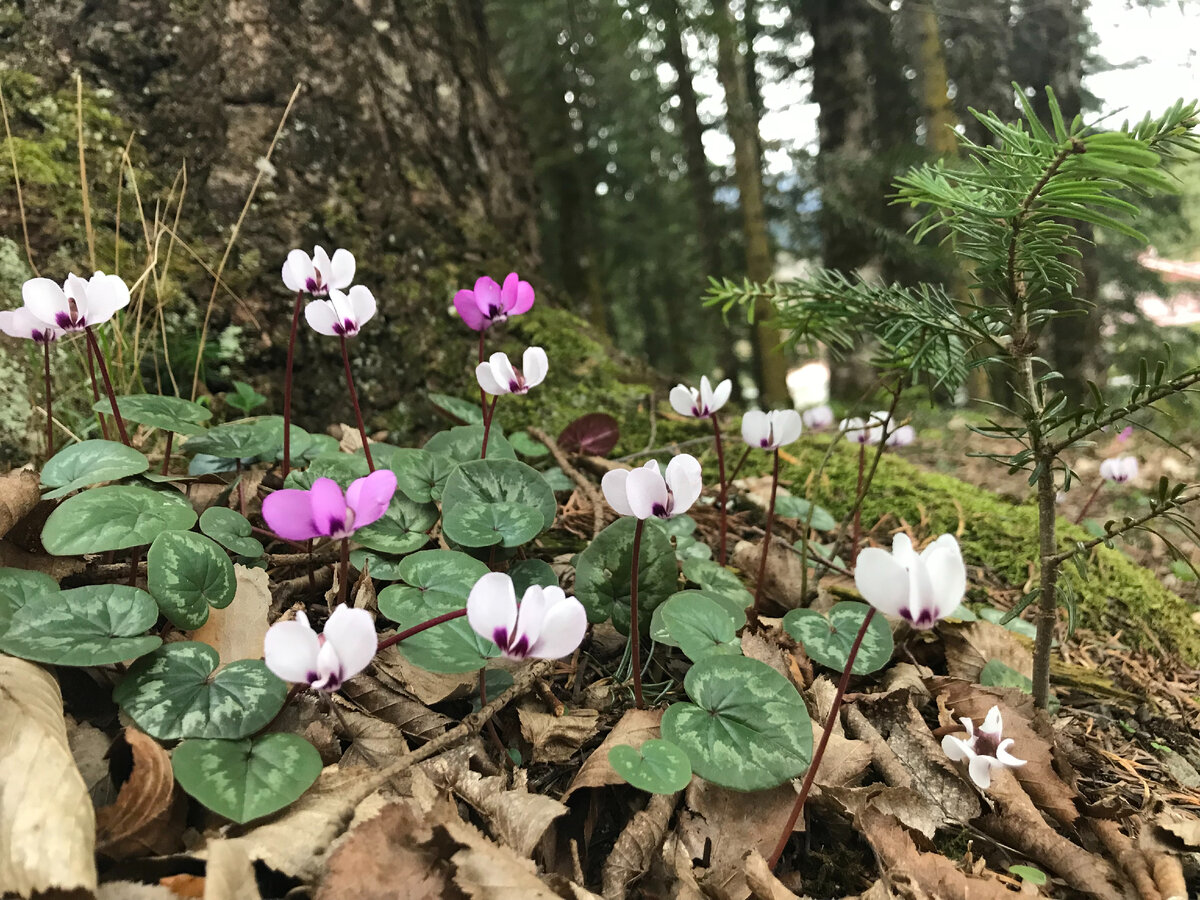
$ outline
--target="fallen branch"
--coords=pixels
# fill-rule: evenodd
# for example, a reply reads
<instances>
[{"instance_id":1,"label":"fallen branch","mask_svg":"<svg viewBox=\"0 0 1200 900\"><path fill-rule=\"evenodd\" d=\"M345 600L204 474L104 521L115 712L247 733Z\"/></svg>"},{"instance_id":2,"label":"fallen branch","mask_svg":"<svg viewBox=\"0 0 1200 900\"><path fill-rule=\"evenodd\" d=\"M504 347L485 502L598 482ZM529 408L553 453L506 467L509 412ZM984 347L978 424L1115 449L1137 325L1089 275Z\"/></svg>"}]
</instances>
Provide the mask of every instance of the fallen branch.
<instances>
[{"instance_id":1,"label":"fallen branch","mask_svg":"<svg viewBox=\"0 0 1200 900\"><path fill-rule=\"evenodd\" d=\"M593 506L593 537L603 529L605 501L600 491L593 482L575 468L568 460L565 454L554 439L541 429L527 428L528 433L545 445L556 463L590 500Z\"/></svg>"}]
</instances>

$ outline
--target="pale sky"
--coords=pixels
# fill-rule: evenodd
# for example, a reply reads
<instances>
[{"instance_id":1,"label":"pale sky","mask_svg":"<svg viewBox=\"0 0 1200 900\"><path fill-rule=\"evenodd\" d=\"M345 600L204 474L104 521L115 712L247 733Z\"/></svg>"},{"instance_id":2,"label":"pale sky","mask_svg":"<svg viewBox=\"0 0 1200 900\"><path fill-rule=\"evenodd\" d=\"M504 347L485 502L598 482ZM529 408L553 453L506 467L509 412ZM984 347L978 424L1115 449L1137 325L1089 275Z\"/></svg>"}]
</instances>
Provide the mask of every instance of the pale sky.
<instances>
[{"instance_id":1,"label":"pale sky","mask_svg":"<svg viewBox=\"0 0 1200 900\"><path fill-rule=\"evenodd\" d=\"M1098 42L1098 55L1116 69L1086 77L1085 87L1102 100L1105 113L1127 108L1112 120L1115 126L1125 119L1140 120L1148 111L1158 115L1182 96L1185 100L1200 99L1200 66L1196 46L1200 41L1200 4L1172 2L1151 11L1138 7L1130 8L1126 0L1091 0L1089 14ZM813 144L816 138L816 105L808 101L809 89L800 75L786 81L764 83L765 114L760 126L765 140L791 146ZM705 65L695 74L696 88L703 98L700 115L708 121L719 121L723 115L723 99L713 66ZM707 128L704 141L711 160L724 165L732 156L732 143L723 132ZM773 172L787 172L792 165L785 149L768 153L767 166ZM711 49L692 46L693 59L710 55ZM798 59L806 56L809 47L800 46L791 51Z\"/></svg>"}]
</instances>

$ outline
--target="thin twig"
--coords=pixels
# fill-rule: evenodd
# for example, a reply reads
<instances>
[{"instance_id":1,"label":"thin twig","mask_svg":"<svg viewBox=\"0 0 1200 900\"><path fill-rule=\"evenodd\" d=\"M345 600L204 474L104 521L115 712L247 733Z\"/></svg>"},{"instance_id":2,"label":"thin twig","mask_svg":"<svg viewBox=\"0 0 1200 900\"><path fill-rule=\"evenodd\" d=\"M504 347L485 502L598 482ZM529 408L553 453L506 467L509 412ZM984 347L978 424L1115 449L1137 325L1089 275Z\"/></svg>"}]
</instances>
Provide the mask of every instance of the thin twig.
<instances>
[{"instance_id":1,"label":"thin twig","mask_svg":"<svg viewBox=\"0 0 1200 900\"><path fill-rule=\"evenodd\" d=\"M602 493L592 482L569 462L565 454L555 440L542 430L537 428L528 428L527 431L531 436L545 445L558 466L581 490L593 505L593 537L603 529L605 503Z\"/></svg>"}]
</instances>

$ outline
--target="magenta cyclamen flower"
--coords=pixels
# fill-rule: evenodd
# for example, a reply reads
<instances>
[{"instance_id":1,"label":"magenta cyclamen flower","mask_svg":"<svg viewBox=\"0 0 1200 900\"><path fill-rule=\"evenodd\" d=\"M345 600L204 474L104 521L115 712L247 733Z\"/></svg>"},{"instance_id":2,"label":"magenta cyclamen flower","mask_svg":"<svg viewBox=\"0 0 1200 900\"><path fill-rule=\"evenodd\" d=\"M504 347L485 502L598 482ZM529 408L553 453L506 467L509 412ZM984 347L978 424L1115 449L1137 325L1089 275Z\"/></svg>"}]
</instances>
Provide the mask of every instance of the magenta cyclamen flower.
<instances>
[{"instance_id":1,"label":"magenta cyclamen flower","mask_svg":"<svg viewBox=\"0 0 1200 900\"><path fill-rule=\"evenodd\" d=\"M702 489L702 469L698 460L687 454L679 454L669 462L664 473L660 472L658 463L653 460L634 470L618 469L609 471L602 479L602 490L609 505L620 515L645 519L653 517L668 519L686 512L700 496Z\"/></svg>"},{"instance_id":2,"label":"magenta cyclamen flower","mask_svg":"<svg viewBox=\"0 0 1200 900\"><path fill-rule=\"evenodd\" d=\"M515 394L522 395L545 380L548 370L548 356L542 347L530 347L525 350L522 358L523 368L519 370L515 369L505 353L499 352L492 354L488 361L479 363L476 369L477 383L485 392L491 395Z\"/></svg>"},{"instance_id":3,"label":"magenta cyclamen flower","mask_svg":"<svg viewBox=\"0 0 1200 900\"><path fill-rule=\"evenodd\" d=\"M723 379L714 390L707 376L702 376L699 389L682 384L677 385L669 392L669 400L672 407L677 413L683 416L698 418L707 418L717 412L729 399L732 389L732 379Z\"/></svg>"},{"instance_id":4,"label":"magenta cyclamen flower","mask_svg":"<svg viewBox=\"0 0 1200 900\"><path fill-rule=\"evenodd\" d=\"M581 642L587 629L587 619L584 607L575 597L570 597L558 586L542 587L535 584L527 588L518 606L512 579L504 573L490 573L481 577L472 588L466 604L468 621L474 631L497 645L505 657L518 660L532 657L550 659L560 658L573 652Z\"/></svg>"},{"instance_id":5,"label":"magenta cyclamen flower","mask_svg":"<svg viewBox=\"0 0 1200 900\"><path fill-rule=\"evenodd\" d=\"M1120 484L1130 481L1137 477L1139 469L1138 458L1131 456L1122 456L1105 459L1101 464L1099 472L1102 479Z\"/></svg>"},{"instance_id":6,"label":"magenta cyclamen flower","mask_svg":"<svg viewBox=\"0 0 1200 900\"><path fill-rule=\"evenodd\" d=\"M1004 739L1001 715L998 706L992 706L981 726L975 728L971 718L962 717L961 721L967 733L966 740L948 735L943 738L942 747L947 756L954 761L969 760L968 771L972 781L980 788L986 790L991 785L992 769L1014 768L1025 765L1026 761L1014 757L1008 750L1014 743L1014 739Z\"/></svg>"},{"instance_id":7,"label":"magenta cyclamen flower","mask_svg":"<svg viewBox=\"0 0 1200 900\"><path fill-rule=\"evenodd\" d=\"M387 510L397 486L396 476L391 470L381 469L369 475L352 482L344 494L336 482L328 478L318 478L309 490L287 489L275 491L264 500L262 506L263 517L274 533L287 540L300 541L318 537L347 538L356 530L379 520Z\"/></svg>"},{"instance_id":8,"label":"magenta cyclamen flower","mask_svg":"<svg viewBox=\"0 0 1200 900\"><path fill-rule=\"evenodd\" d=\"M477 280L473 290L459 290L454 297L454 305L463 321L474 331L483 331L495 324L502 323L510 316L525 313L533 306L535 297L534 290L528 282L521 281L515 271L506 276L502 287L489 277L483 276Z\"/></svg>"},{"instance_id":9,"label":"magenta cyclamen flower","mask_svg":"<svg viewBox=\"0 0 1200 900\"><path fill-rule=\"evenodd\" d=\"M375 299L369 289L361 285L354 285L347 294L337 289L330 289L327 299L314 300L305 307L304 314L309 326L319 333L331 336L350 337L357 335L363 325L374 316L377 308Z\"/></svg>"},{"instance_id":10,"label":"magenta cyclamen flower","mask_svg":"<svg viewBox=\"0 0 1200 900\"><path fill-rule=\"evenodd\" d=\"M291 250L282 268L282 278L286 287L293 291L306 293L315 297L327 296L331 289L344 290L351 285L357 265L352 254L344 249L337 249L331 259L320 245L314 247L312 256L299 249Z\"/></svg>"},{"instance_id":11,"label":"magenta cyclamen flower","mask_svg":"<svg viewBox=\"0 0 1200 900\"><path fill-rule=\"evenodd\" d=\"M329 617L321 635L315 634L303 612L297 612L295 619L276 623L267 631L264 641L264 661L268 669L285 681L306 685L317 690L329 692L338 690L343 683L366 668L375 655L378 643L371 614L364 610L342 606L337 607Z\"/></svg>"},{"instance_id":12,"label":"magenta cyclamen flower","mask_svg":"<svg viewBox=\"0 0 1200 900\"><path fill-rule=\"evenodd\" d=\"M0 331L13 337L32 340L39 344L48 344L56 340L62 335L63 331L53 325L48 325L36 317L25 307L20 307L15 309L0 311Z\"/></svg>"},{"instance_id":13,"label":"magenta cyclamen flower","mask_svg":"<svg viewBox=\"0 0 1200 900\"><path fill-rule=\"evenodd\" d=\"M120 277L97 271L87 281L71 273L61 287L49 278L34 278L26 281L21 288L25 311L45 325L56 327L64 332L80 332L91 326L99 325L109 320L119 310L128 305L130 298L128 287Z\"/></svg>"}]
</instances>

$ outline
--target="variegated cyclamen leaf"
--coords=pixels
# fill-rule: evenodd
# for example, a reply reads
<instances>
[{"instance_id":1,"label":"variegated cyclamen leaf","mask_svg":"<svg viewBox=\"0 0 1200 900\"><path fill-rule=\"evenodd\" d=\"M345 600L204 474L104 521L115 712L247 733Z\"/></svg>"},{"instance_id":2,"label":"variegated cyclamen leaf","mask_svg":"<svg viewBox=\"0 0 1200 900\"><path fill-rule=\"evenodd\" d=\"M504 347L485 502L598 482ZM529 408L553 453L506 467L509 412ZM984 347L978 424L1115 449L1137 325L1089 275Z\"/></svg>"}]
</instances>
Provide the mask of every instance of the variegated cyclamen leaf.
<instances>
[{"instance_id":1,"label":"variegated cyclamen leaf","mask_svg":"<svg viewBox=\"0 0 1200 900\"><path fill-rule=\"evenodd\" d=\"M456 463L480 460L484 429L482 425L467 425L454 427L434 434L422 448L431 453L441 455ZM487 460L498 460L502 459L515 460L516 454L499 425L493 424L490 430L487 456Z\"/></svg>"},{"instance_id":2,"label":"variegated cyclamen leaf","mask_svg":"<svg viewBox=\"0 0 1200 900\"><path fill-rule=\"evenodd\" d=\"M152 394L121 395L118 399L122 419L151 427L184 435L196 434L204 430L204 425L212 416L211 411L202 405L177 397ZM108 399L96 401L93 408L96 412L107 414L111 412Z\"/></svg>"},{"instance_id":3,"label":"variegated cyclamen leaf","mask_svg":"<svg viewBox=\"0 0 1200 900\"><path fill-rule=\"evenodd\" d=\"M497 502L477 505L459 504L444 508L443 531L447 539L461 546L475 548L497 546L508 548L521 546L538 535L544 529L544 519L538 509L518 503Z\"/></svg>"},{"instance_id":4,"label":"variegated cyclamen leaf","mask_svg":"<svg viewBox=\"0 0 1200 900\"><path fill-rule=\"evenodd\" d=\"M144 472L149 468L149 462L143 454L119 442L95 439L68 445L47 462L41 474L41 486L54 489L43 495L43 499L56 499L81 488L103 482L114 481Z\"/></svg>"},{"instance_id":5,"label":"variegated cyclamen leaf","mask_svg":"<svg viewBox=\"0 0 1200 900\"><path fill-rule=\"evenodd\" d=\"M397 477L398 490L416 502L423 503L440 500L445 483L459 462L443 454L419 448L400 448L385 444L374 444L372 450L377 466L391 469Z\"/></svg>"},{"instance_id":6,"label":"variegated cyclamen leaf","mask_svg":"<svg viewBox=\"0 0 1200 900\"><path fill-rule=\"evenodd\" d=\"M56 665L85 666L105 665L137 657L150 652L162 643L158 637L143 634L158 621L158 609L150 595L139 589L124 585L88 585L65 591L30 592L12 613L6 628L0 623L0 651L22 658Z\"/></svg>"},{"instance_id":7,"label":"variegated cyclamen leaf","mask_svg":"<svg viewBox=\"0 0 1200 900\"><path fill-rule=\"evenodd\" d=\"M113 698L144 732L160 740L172 740L191 737L237 739L253 734L271 721L284 703L288 687L259 660L238 660L213 675L219 660L217 650L200 642L170 643L135 663L114 691Z\"/></svg>"},{"instance_id":8,"label":"variegated cyclamen leaf","mask_svg":"<svg viewBox=\"0 0 1200 900\"><path fill-rule=\"evenodd\" d=\"M321 454L312 459L306 470L307 477L313 480L324 477L335 481L345 490L353 480L370 475L370 469L363 454L353 455L335 449Z\"/></svg>"},{"instance_id":9,"label":"variegated cyclamen leaf","mask_svg":"<svg viewBox=\"0 0 1200 900\"><path fill-rule=\"evenodd\" d=\"M549 528L553 524L557 511L557 502L552 489L541 473L524 463L510 459L490 459L475 459L458 466L448 479L442 495L443 516L448 518L455 507L477 507L492 504L516 504L536 509L543 518L542 528Z\"/></svg>"},{"instance_id":10,"label":"variegated cyclamen leaf","mask_svg":"<svg viewBox=\"0 0 1200 900\"><path fill-rule=\"evenodd\" d=\"M225 551L213 540L193 532L167 531L156 537L147 554L147 586L165 616L175 625L184 630L195 630L207 621L210 607L223 608L232 601L236 592L236 580L234 568Z\"/></svg>"},{"instance_id":11,"label":"variegated cyclamen leaf","mask_svg":"<svg viewBox=\"0 0 1200 900\"><path fill-rule=\"evenodd\" d=\"M464 607L471 588L489 569L485 563L459 551L441 550L430 550L414 553L404 558L399 565L399 576L406 584L389 586L379 593L377 600L381 614L395 622L399 616L411 616L414 610L430 610L436 607L444 611ZM425 618L430 618L436 613L428 612Z\"/></svg>"},{"instance_id":12,"label":"variegated cyclamen leaf","mask_svg":"<svg viewBox=\"0 0 1200 900\"><path fill-rule=\"evenodd\" d=\"M224 459L242 459L274 453L277 446L282 446L282 419L276 434L255 420L246 420L218 425L188 439L183 446L183 452L189 456L200 453Z\"/></svg>"},{"instance_id":13,"label":"variegated cyclamen leaf","mask_svg":"<svg viewBox=\"0 0 1200 900\"><path fill-rule=\"evenodd\" d=\"M681 566L684 577L690 582L697 585L706 592L723 595L743 610L752 605L753 597L733 572L711 559L684 559Z\"/></svg>"},{"instance_id":14,"label":"variegated cyclamen leaf","mask_svg":"<svg viewBox=\"0 0 1200 900\"><path fill-rule=\"evenodd\" d=\"M58 595L59 591L58 583L48 575L38 571L10 568L0 568L0 636L4 633L12 616L16 610L38 596Z\"/></svg>"},{"instance_id":15,"label":"variegated cyclamen leaf","mask_svg":"<svg viewBox=\"0 0 1200 900\"><path fill-rule=\"evenodd\" d=\"M740 791L769 790L804 772L810 762L812 749L812 727L805 704L793 684L765 663L743 657L711 655L694 664L685 678L685 688L692 703L675 703L666 710L662 722L662 736L687 752L694 773L716 784Z\"/></svg>"},{"instance_id":16,"label":"variegated cyclamen leaf","mask_svg":"<svg viewBox=\"0 0 1200 900\"><path fill-rule=\"evenodd\" d=\"M615 628L624 635L630 632L630 597L633 537L637 523L632 517L622 517L606 527L578 557L574 592L584 606L590 623L598 623L611 619ZM640 631L648 635L655 608L674 592L678 582L678 570L673 548L665 529L657 519L645 520L638 570Z\"/></svg>"},{"instance_id":17,"label":"variegated cyclamen leaf","mask_svg":"<svg viewBox=\"0 0 1200 900\"><path fill-rule=\"evenodd\" d=\"M438 520L437 507L431 503L418 503L397 492L392 499L384 516L370 525L357 531L354 536L355 541L368 549L391 554L409 553L424 547L430 540L428 532Z\"/></svg>"},{"instance_id":18,"label":"variegated cyclamen leaf","mask_svg":"<svg viewBox=\"0 0 1200 900\"><path fill-rule=\"evenodd\" d=\"M464 616L435 626L412 636L395 646L409 661L428 671L445 674L456 674L482 669L489 658L500 654L495 644L479 636L470 626ZM396 622L397 630L404 630L434 617L463 608L466 602L444 593L431 591L423 596L411 587L406 592L398 586L392 586L379 593L378 601L381 613Z\"/></svg>"},{"instance_id":19,"label":"variegated cyclamen leaf","mask_svg":"<svg viewBox=\"0 0 1200 900\"><path fill-rule=\"evenodd\" d=\"M529 558L518 562L511 566L508 573L512 579L516 596L520 599L530 586L537 585L542 587L555 586L559 585L558 577L551 565L542 559Z\"/></svg>"},{"instance_id":20,"label":"variegated cyclamen leaf","mask_svg":"<svg viewBox=\"0 0 1200 900\"><path fill-rule=\"evenodd\" d=\"M61 556L117 550L151 543L161 532L169 530L189 531L198 519L190 503L177 490L170 493L132 485L110 485L90 489L67 499L51 513L42 530L42 541L48 552Z\"/></svg>"},{"instance_id":21,"label":"variegated cyclamen leaf","mask_svg":"<svg viewBox=\"0 0 1200 900\"><path fill-rule=\"evenodd\" d=\"M376 551L359 549L351 552L350 557L351 563L359 572L367 570L372 578L384 581L397 581L400 577L400 567L403 557L397 555L380 553Z\"/></svg>"},{"instance_id":22,"label":"variegated cyclamen leaf","mask_svg":"<svg viewBox=\"0 0 1200 900\"><path fill-rule=\"evenodd\" d=\"M271 733L251 739L233 740L193 739L182 742L172 753L172 765L176 779L183 790L214 812L241 824L277 811L299 798L315 781L322 771L322 761L316 749L300 736L287 733Z\"/></svg>"},{"instance_id":23,"label":"variegated cyclamen leaf","mask_svg":"<svg viewBox=\"0 0 1200 900\"><path fill-rule=\"evenodd\" d=\"M745 613L739 610L736 616L719 601L703 592L687 591L675 594L655 610L650 633L654 635L654 622L657 621L669 637L669 643L680 648L689 659L697 661L711 653L740 654L741 650L736 634L737 628L745 622Z\"/></svg>"},{"instance_id":24,"label":"variegated cyclamen leaf","mask_svg":"<svg viewBox=\"0 0 1200 900\"><path fill-rule=\"evenodd\" d=\"M860 602L844 601L834 605L827 616L810 609L792 609L783 618L783 628L803 646L807 654L818 663L839 672L844 671L854 641L871 607ZM865 675L883 668L891 659L894 647L891 631L884 616L875 615L868 626L855 659L852 672L857 675Z\"/></svg>"},{"instance_id":25,"label":"variegated cyclamen leaf","mask_svg":"<svg viewBox=\"0 0 1200 900\"><path fill-rule=\"evenodd\" d=\"M684 590L674 594L654 610L651 621L649 636L656 642L667 646L680 647L679 641L675 638L662 617L664 609L678 599L680 604L686 606L694 597L705 603L710 603L718 605L734 623L734 630L740 629L746 622L746 606L753 602L752 595L746 594L746 605L741 605L735 600L723 594L710 590Z\"/></svg>"},{"instance_id":26,"label":"variegated cyclamen leaf","mask_svg":"<svg viewBox=\"0 0 1200 900\"><path fill-rule=\"evenodd\" d=\"M252 526L247 519L234 510L223 507L210 507L201 514L199 521L200 530L206 535L232 552L242 557L257 558L263 555L264 549L261 543L252 536Z\"/></svg>"},{"instance_id":27,"label":"variegated cyclamen leaf","mask_svg":"<svg viewBox=\"0 0 1200 900\"><path fill-rule=\"evenodd\" d=\"M691 782L692 770L687 754L679 747L666 740L650 739L637 748L627 745L618 745L611 748L608 755L608 761L613 770L635 788L657 794L670 794L684 789Z\"/></svg>"}]
</instances>

